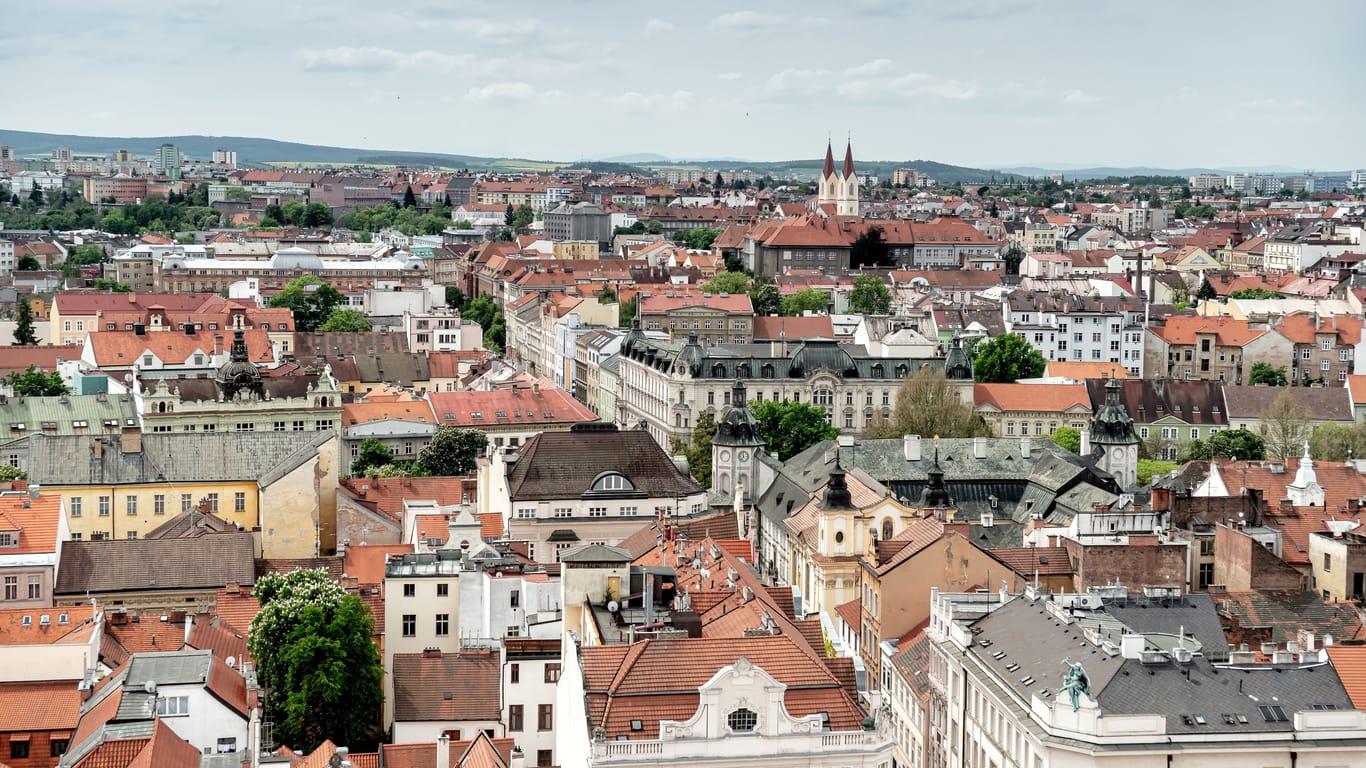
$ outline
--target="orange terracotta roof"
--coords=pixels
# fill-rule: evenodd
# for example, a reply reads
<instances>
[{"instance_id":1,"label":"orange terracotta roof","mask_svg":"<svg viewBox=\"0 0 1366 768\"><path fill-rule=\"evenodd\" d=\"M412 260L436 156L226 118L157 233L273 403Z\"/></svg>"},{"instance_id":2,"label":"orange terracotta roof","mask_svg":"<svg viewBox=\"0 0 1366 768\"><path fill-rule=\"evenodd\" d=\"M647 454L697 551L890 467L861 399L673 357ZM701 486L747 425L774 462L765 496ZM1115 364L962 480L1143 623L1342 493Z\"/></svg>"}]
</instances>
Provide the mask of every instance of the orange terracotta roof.
<instances>
[{"instance_id":1,"label":"orange terracotta roof","mask_svg":"<svg viewBox=\"0 0 1366 768\"><path fill-rule=\"evenodd\" d=\"M993 405L1004 412L1028 411L1060 413L1080 406L1089 414L1091 406L1086 384L1029 384L1007 383L979 383L974 385L975 406Z\"/></svg>"},{"instance_id":2,"label":"orange terracotta roof","mask_svg":"<svg viewBox=\"0 0 1366 768\"><path fill-rule=\"evenodd\" d=\"M1360 645L1348 646L1336 644L1327 648L1329 660L1357 710L1366 710L1366 646Z\"/></svg>"},{"instance_id":3,"label":"orange terracotta roof","mask_svg":"<svg viewBox=\"0 0 1366 768\"><path fill-rule=\"evenodd\" d=\"M753 339L757 342L783 339L795 341L810 338L832 338L834 334L832 322L828 315L804 317L755 317Z\"/></svg>"},{"instance_id":4,"label":"orange terracotta roof","mask_svg":"<svg viewBox=\"0 0 1366 768\"><path fill-rule=\"evenodd\" d=\"M25 645L67 644L88 641L95 625L92 619L94 608L88 605L75 605L55 608L44 607L0 609L0 645L10 646ZM42 624L40 618L45 615L50 617L50 624ZM64 625L59 622L62 614L67 614L68 623ZM29 624L24 623L25 616L29 619Z\"/></svg>"},{"instance_id":5,"label":"orange terracotta roof","mask_svg":"<svg viewBox=\"0 0 1366 768\"><path fill-rule=\"evenodd\" d=\"M1044 376L1053 377L1063 377L1081 381L1093 378L1100 379L1112 377L1120 379L1128 378L1127 369L1112 363L1098 362L1075 362L1054 361L1047 363Z\"/></svg>"},{"instance_id":6,"label":"orange terracotta roof","mask_svg":"<svg viewBox=\"0 0 1366 768\"><path fill-rule=\"evenodd\" d=\"M383 582L386 564L390 554L402 554L414 552L414 546L410 544L362 544L347 546L344 558L345 574L357 578L359 584L378 584Z\"/></svg>"},{"instance_id":7,"label":"orange terracotta roof","mask_svg":"<svg viewBox=\"0 0 1366 768\"><path fill-rule=\"evenodd\" d=\"M856 599L836 606L835 611L837 614L851 630L857 634L861 632L861 599Z\"/></svg>"},{"instance_id":8,"label":"orange terracotta roof","mask_svg":"<svg viewBox=\"0 0 1366 768\"><path fill-rule=\"evenodd\" d=\"M232 345L232 334L228 332L221 333L222 341L216 341L212 332L206 332L191 336L181 333L161 332L139 335L133 331L93 331L87 337L97 367L121 368L133 365L145 354L152 354L166 364L185 364L196 352L208 355L225 351ZM273 346L265 330L251 328L244 331L244 338L251 361L257 364L274 363Z\"/></svg>"},{"instance_id":9,"label":"orange terracotta roof","mask_svg":"<svg viewBox=\"0 0 1366 768\"><path fill-rule=\"evenodd\" d=\"M200 761L199 749L179 736L161 719L157 719L152 738L140 753L128 764L127 768L198 768Z\"/></svg>"},{"instance_id":10,"label":"orange terracotta roof","mask_svg":"<svg viewBox=\"0 0 1366 768\"><path fill-rule=\"evenodd\" d=\"M342 488L353 498L377 512L397 521L402 519L403 499L430 499L443 506L457 505L466 502L472 503L476 500L477 486L473 478L451 477L403 477L399 478L379 478L347 479L342 482Z\"/></svg>"},{"instance_id":11,"label":"orange terracotta roof","mask_svg":"<svg viewBox=\"0 0 1366 768\"><path fill-rule=\"evenodd\" d=\"M1250 329L1247 321L1223 316L1172 316L1167 318L1165 325L1153 327L1147 329L1170 344L1191 345L1196 343L1198 334L1215 334L1220 345L1238 347L1242 347L1268 333L1270 331Z\"/></svg>"},{"instance_id":12,"label":"orange terracotta roof","mask_svg":"<svg viewBox=\"0 0 1366 768\"><path fill-rule=\"evenodd\" d=\"M211 619L206 615L201 614L194 621L186 646L198 650L209 650L213 652L215 659L223 659L225 663L230 658L237 660L248 659L246 630L239 629L218 618Z\"/></svg>"},{"instance_id":13,"label":"orange terracotta roof","mask_svg":"<svg viewBox=\"0 0 1366 768\"><path fill-rule=\"evenodd\" d=\"M1366 405L1366 375L1348 374L1346 384L1350 391L1352 401L1354 405Z\"/></svg>"},{"instance_id":14,"label":"orange terracotta roof","mask_svg":"<svg viewBox=\"0 0 1366 768\"><path fill-rule=\"evenodd\" d=\"M79 722L82 695L74 681L13 682L0 683L0 733L64 730L74 730Z\"/></svg>"},{"instance_id":15,"label":"orange terracotta roof","mask_svg":"<svg viewBox=\"0 0 1366 768\"><path fill-rule=\"evenodd\" d=\"M1319 317L1317 327L1309 314L1299 313L1285 316L1280 324L1274 326L1279 333L1297 344L1313 345L1318 343L1317 334L1333 334L1338 345L1355 345L1360 342L1363 322L1361 318L1346 316L1329 316Z\"/></svg>"},{"instance_id":16,"label":"orange terracotta roof","mask_svg":"<svg viewBox=\"0 0 1366 768\"><path fill-rule=\"evenodd\" d=\"M479 517L481 525L481 537L488 539L495 539L502 538L505 534L503 517L500 513L494 512L488 513L481 513Z\"/></svg>"},{"instance_id":17,"label":"orange terracotta roof","mask_svg":"<svg viewBox=\"0 0 1366 768\"><path fill-rule=\"evenodd\" d=\"M435 423L430 404L424 400L412 399L403 401L370 397L364 400L342 404L342 426L366 423L390 419L428 423Z\"/></svg>"},{"instance_id":18,"label":"orange terracotta roof","mask_svg":"<svg viewBox=\"0 0 1366 768\"><path fill-rule=\"evenodd\" d=\"M25 495L21 497L12 496L0 497L0 530L19 531L19 546L3 549L5 556L56 552L57 531L61 513L61 497L51 493L34 500Z\"/></svg>"},{"instance_id":19,"label":"orange terracotta roof","mask_svg":"<svg viewBox=\"0 0 1366 768\"><path fill-rule=\"evenodd\" d=\"M436 743L432 742L402 744L381 744L379 752L383 765L387 768L433 768L436 764ZM489 741L505 766L510 763L515 742L512 738L496 738ZM453 766L462 766L461 759L468 753L475 742L471 741L452 741L449 746L450 753L449 764Z\"/></svg>"},{"instance_id":20,"label":"orange terracotta roof","mask_svg":"<svg viewBox=\"0 0 1366 768\"><path fill-rule=\"evenodd\" d=\"M444 425L491 430L537 424L570 424L596 421L598 416L563 389L543 379L538 382L539 392L530 387L483 391L433 392L428 395L435 417Z\"/></svg>"},{"instance_id":21,"label":"orange terracotta roof","mask_svg":"<svg viewBox=\"0 0 1366 768\"><path fill-rule=\"evenodd\" d=\"M6 345L0 347L0 376L5 376L13 372L25 371L31 365L43 371L55 371L57 360L76 360L80 358L83 349L81 345L59 346L30 346Z\"/></svg>"},{"instance_id":22,"label":"orange terracotta roof","mask_svg":"<svg viewBox=\"0 0 1366 768\"><path fill-rule=\"evenodd\" d=\"M215 616L225 621L233 627L245 632L249 630L251 623L260 610L260 603L251 593L251 585L240 585L236 594L232 593L232 588L228 587L218 590L216 597Z\"/></svg>"},{"instance_id":23,"label":"orange terracotta roof","mask_svg":"<svg viewBox=\"0 0 1366 768\"><path fill-rule=\"evenodd\" d=\"M185 622L160 621L160 617L168 615L151 613L147 615L131 617L139 620L122 624L107 623L104 630L110 638L116 641L128 654L159 651L175 651L183 648L185 633Z\"/></svg>"}]
</instances>

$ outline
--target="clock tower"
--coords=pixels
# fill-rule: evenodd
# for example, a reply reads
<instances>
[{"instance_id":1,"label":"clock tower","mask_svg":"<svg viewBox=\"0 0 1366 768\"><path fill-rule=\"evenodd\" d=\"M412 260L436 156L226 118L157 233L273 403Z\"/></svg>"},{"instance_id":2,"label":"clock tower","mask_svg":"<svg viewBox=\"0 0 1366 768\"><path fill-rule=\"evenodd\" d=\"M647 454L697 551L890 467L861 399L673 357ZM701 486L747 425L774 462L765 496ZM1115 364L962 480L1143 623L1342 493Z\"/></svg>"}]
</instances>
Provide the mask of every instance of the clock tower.
<instances>
[{"instance_id":1,"label":"clock tower","mask_svg":"<svg viewBox=\"0 0 1366 768\"><path fill-rule=\"evenodd\" d=\"M264 384L259 369L250 360L246 345L242 326L239 322L234 330L234 338L230 351L230 360L219 368L216 378L223 401L231 401L254 394L257 400L265 400Z\"/></svg>"},{"instance_id":2,"label":"clock tower","mask_svg":"<svg viewBox=\"0 0 1366 768\"><path fill-rule=\"evenodd\" d=\"M759 453L765 448L765 443L759 433L759 425L746 404L746 388L742 380L737 379L732 386L731 406L721 415L712 444L712 490L731 498L748 495L751 500L757 497L757 471L759 463Z\"/></svg>"}]
</instances>

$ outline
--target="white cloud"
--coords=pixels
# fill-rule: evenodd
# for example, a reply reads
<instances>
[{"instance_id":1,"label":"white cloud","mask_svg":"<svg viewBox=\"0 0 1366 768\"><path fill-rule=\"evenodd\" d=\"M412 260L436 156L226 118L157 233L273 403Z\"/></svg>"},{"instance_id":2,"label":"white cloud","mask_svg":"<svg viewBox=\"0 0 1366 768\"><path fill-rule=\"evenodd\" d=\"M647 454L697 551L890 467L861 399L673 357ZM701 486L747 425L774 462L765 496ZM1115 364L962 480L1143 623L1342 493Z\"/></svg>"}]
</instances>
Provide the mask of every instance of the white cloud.
<instances>
[{"instance_id":1,"label":"white cloud","mask_svg":"<svg viewBox=\"0 0 1366 768\"><path fill-rule=\"evenodd\" d=\"M335 47L322 49L303 49L296 52L295 57L307 71L322 72L369 72L373 73L412 69L435 70L445 73L472 64L472 58L467 55L456 55L427 50L404 52L374 47Z\"/></svg>"},{"instance_id":2,"label":"white cloud","mask_svg":"<svg viewBox=\"0 0 1366 768\"><path fill-rule=\"evenodd\" d=\"M724 14L716 17L712 21L713 26L723 30L734 31L752 31L776 25L781 23L781 18L773 15L763 14L750 10L746 10Z\"/></svg>"},{"instance_id":3,"label":"white cloud","mask_svg":"<svg viewBox=\"0 0 1366 768\"><path fill-rule=\"evenodd\" d=\"M645 25L645 34L655 34L664 33L672 31L675 27L673 23L657 18L650 18Z\"/></svg>"},{"instance_id":4,"label":"white cloud","mask_svg":"<svg viewBox=\"0 0 1366 768\"><path fill-rule=\"evenodd\" d=\"M827 70L819 70L791 68L776 73L769 78L766 84L766 90L773 95L812 95L820 92L825 89L825 81L831 73Z\"/></svg>"},{"instance_id":5,"label":"white cloud","mask_svg":"<svg viewBox=\"0 0 1366 768\"><path fill-rule=\"evenodd\" d=\"M1094 97L1082 90L1076 89L1065 94L1062 100L1064 104L1079 104L1090 103L1096 101Z\"/></svg>"},{"instance_id":6,"label":"white cloud","mask_svg":"<svg viewBox=\"0 0 1366 768\"><path fill-rule=\"evenodd\" d=\"M477 40L494 44L513 44L521 42L536 35L539 30L539 23L535 18L515 21L460 20L451 24L456 30L472 34Z\"/></svg>"},{"instance_id":7,"label":"white cloud","mask_svg":"<svg viewBox=\"0 0 1366 768\"><path fill-rule=\"evenodd\" d=\"M693 100L693 94L685 90L677 90L667 94L662 93L644 94L634 91L623 93L614 100L615 104L626 112L680 112L689 108Z\"/></svg>"},{"instance_id":8,"label":"white cloud","mask_svg":"<svg viewBox=\"0 0 1366 768\"><path fill-rule=\"evenodd\" d=\"M889 70L893 63L890 59L884 58L879 58L844 70L845 77L865 77L880 74Z\"/></svg>"},{"instance_id":9,"label":"white cloud","mask_svg":"<svg viewBox=\"0 0 1366 768\"><path fill-rule=\"evenodd\" d=\"M1199 91L1190 86L1182 86L1177 93L1178 99L1187 100L1195 98L1199 95Z\"/></svg>"},{"instance_id":10,"label":"white cloud","mask_svg":"<svg viewBox=\"0 0 1366 768\"><path fill-rule=\"evenodd\" d=\"M531 100L536 94L535 88L527 82L495 82L479 87L471 87L466 94L466 100L480 102L523 102Z\"/></svg>"},{"instance_id":11,"label":"white cloud","mask_svg":"<svg viewBox=\"0 0 1366 768\"><path fill-rule=\"evenodd\" d=\"M717 75L717 79L723 82L732 82L740 79L743 77L743 73L736 71L732 71L728 72L724 72Z\"/></svg>"},{"instance_id":12,"label":"white cloud","mask_svg":"<svg viewBox=\"0 0 1366 768\"><path fill-rule=\"evenodd\" d=\"M910 72L902 75L858 78L845 81L838 88L839 94L854 100L868 100L881 99L891 96L914 97L932 97L961 101L975 99L979 92L978 84L947 78L942 78L923 72Z\"/></svg>"}]
</instances>

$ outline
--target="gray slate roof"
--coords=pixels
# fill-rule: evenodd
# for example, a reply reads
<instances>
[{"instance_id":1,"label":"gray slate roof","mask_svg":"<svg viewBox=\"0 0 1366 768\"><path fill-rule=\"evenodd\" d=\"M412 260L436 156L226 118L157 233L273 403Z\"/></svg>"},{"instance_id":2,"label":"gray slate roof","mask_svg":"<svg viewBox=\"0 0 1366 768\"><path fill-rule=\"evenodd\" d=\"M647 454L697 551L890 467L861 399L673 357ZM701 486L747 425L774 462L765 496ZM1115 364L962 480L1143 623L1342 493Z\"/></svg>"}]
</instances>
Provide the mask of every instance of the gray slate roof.
<instances>
[{"instance_id":1,"label":"gray slate roof","mask_svg":"<svg viewBox=\"0 0 1366 768\"><path fill-rule=\"evenodd\" d=\"M220 588L230 583L250 584L255 582L254 539L250 531L205 534L199 537L125 540L68 541L63 544L54 595L77 595L144 590L199 589Z\"/></svg>"},{"instance_id":2,"label":"gray slate roof","mask_svg":"<svg viewBox=\"0 0 1366 768\"><path fill-rule=\"evenodd\" d=\"M106 421L116 422L112 430L116 433L127 420L137 418L132 396L112 396L99 394L52 397L0 397L0 440L7 443L33 434L68 435L102 435L111 428L105 426ZM84 420L85 426L79 427L74 424Z\"/></svg>"},{"instance_id":3,"label":"gray slate roof","mask_svg":"<svg viewBox=\"0 0 1366 768\"><path fill-rule=\"evenodd\" d=\"M30 481L46 485L101 485L161 482L216 482L252 480L264 486L317 452L317 448L335 435L331 430L307 433L273 432L143 433L141 453L122 453L118 436L98 438L82 435L33 435L8 447L20 456L20 466L28 470Z\"/></svg>"}]
</instances>

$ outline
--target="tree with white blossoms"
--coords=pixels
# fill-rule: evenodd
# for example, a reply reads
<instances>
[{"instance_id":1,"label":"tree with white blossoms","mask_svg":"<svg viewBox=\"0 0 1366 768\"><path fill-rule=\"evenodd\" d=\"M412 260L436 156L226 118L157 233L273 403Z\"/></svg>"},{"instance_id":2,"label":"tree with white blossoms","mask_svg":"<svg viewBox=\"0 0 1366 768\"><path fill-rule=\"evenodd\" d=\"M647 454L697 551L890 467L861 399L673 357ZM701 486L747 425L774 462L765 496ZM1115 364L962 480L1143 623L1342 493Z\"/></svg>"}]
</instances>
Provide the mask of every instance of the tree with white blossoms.
<instances>
[{"instance_id":1,"label":"tree with white blossoms","mask_svg":"<svg viewBox=\"0 0 1366 768\"><path fill-rule=\"evenodd\" d=\"M377 717L382 701L382 665L373 638L374 625L368 609L358 596L349 594L329 579L325 570L297 570L290 573L270 573L259 578L253 591L262 608L251 624L248 645L251 656L256 660L259 680L269 691L266 699L267 719L273 721L275 741L307 754L326 739L354 749L374 742L378 735Z\"/></svg>"}]
</instances>

